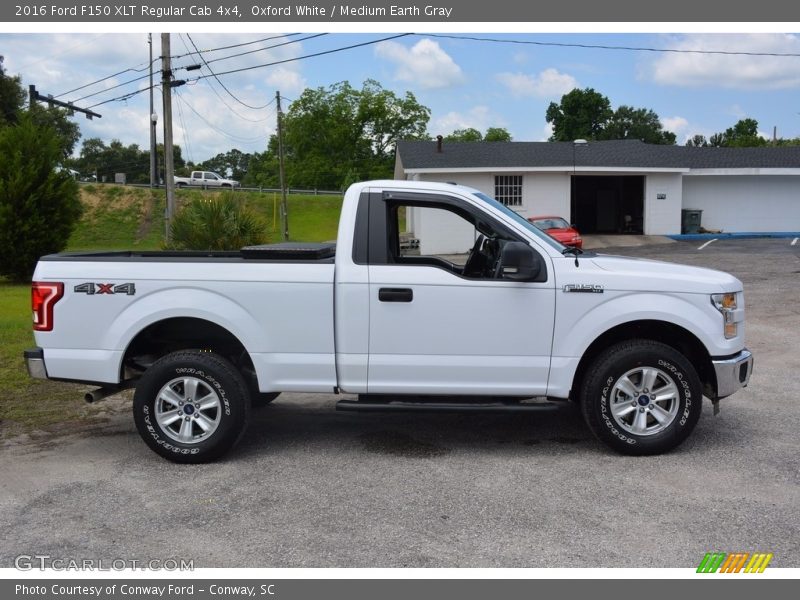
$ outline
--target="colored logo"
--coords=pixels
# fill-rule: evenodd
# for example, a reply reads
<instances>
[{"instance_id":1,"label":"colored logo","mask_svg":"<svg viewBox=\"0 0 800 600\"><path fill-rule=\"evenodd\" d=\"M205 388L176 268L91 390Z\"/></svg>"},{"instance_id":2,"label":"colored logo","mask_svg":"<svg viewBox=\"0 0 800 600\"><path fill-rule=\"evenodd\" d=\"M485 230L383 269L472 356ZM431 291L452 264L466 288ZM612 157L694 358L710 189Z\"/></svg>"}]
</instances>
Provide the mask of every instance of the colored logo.
<instances>
[{"instance_id":1,"label":"colored logo","mask_svg":"<svg viewBox=\"0 0 800 600\"><path fill-rule=\"evenodd\" d=\"M763 573L774 556L772 553L706 553L696 571L698 573Z\"/></svg>"}]
</instances>

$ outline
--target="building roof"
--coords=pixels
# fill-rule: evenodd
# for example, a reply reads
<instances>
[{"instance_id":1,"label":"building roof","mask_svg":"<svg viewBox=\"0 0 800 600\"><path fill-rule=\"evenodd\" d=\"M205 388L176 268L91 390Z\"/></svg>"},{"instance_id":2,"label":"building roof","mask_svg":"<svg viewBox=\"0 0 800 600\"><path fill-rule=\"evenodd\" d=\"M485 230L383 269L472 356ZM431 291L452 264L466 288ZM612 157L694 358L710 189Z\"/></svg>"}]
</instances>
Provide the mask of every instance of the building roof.
<instances>
[{"instance_id":1,"label":"building roof","mask_svg":"<svg viewBox=\"0 0 800 600\"><path fill-rule=\"evenodd\" d=\"M432 169L492 168L577 167L680 169L713 169L800 168L800 146L743 148L690 147L646 144L638 140L616 140L612 141L594 141L583 144L566 142L442 142L442 152L437 152L437 141L398 141L397 152L405 170Z\"/></svg>"}]
</instances>

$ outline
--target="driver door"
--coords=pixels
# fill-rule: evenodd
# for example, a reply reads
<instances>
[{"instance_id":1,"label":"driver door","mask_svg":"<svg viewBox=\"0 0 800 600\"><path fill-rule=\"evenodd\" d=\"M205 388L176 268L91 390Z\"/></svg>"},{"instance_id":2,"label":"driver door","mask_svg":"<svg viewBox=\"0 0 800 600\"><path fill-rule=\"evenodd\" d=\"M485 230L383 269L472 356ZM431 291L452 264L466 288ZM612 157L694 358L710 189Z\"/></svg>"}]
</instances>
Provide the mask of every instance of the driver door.
<instances>
[{"instance_id":1,"label":"driver door","mask_svg":"<svg viewBox=\"0 0 800 600\"><path fill-rule=\"evenodd\" d=\"M380 199L369 208L384 213L386 234L385 254L371 251L369 262L369 342L368 393L500 395L542 395L546 393L553 331L555 292L551 272L541 282L517 282L495 278L492 248L509 236L502 226L492 227L491 218L469 203L440 196L426 198L424 194L409 194ZM464 266L480 235L489 240L481 244L487 253L470 259L472 265L487 264L465 276ZM371 249L380 232L371 229L383 220L370 217ZM543 256L548 272L550 268L549 258Z\"/></svg>"}]
</instances>

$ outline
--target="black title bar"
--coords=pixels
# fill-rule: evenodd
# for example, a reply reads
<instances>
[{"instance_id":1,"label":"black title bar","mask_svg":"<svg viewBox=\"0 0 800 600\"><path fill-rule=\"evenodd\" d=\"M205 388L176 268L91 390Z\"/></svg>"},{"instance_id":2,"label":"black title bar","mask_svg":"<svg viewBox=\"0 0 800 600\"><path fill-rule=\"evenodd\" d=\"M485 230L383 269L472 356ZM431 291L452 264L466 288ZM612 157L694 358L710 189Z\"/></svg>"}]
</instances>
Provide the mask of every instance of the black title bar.
<instances>
[{"instance_id":1,"label":"black title bar","mask_svg":"<svg viewBox=\"0 0 800 600\"><path fill-rule=\"evenodd\" d=\"M295 23L422 22L466 23L533 22L696 22L721 23L775 22L788 23L800 21L800 4L778 0L761 0L757 3L733 0L724 3L692 0L672 0L665 2L634 0L573 0L569 2L521 2L517 0L438 0L418 1L361 0L350 3L337 1L237 0L156 0L147 2L91 0L87 2L71 0L18 1L0 5L0 17L5 23L29 22L166 22L230 23L267 22Z\"/></svg>"}]
</instances>

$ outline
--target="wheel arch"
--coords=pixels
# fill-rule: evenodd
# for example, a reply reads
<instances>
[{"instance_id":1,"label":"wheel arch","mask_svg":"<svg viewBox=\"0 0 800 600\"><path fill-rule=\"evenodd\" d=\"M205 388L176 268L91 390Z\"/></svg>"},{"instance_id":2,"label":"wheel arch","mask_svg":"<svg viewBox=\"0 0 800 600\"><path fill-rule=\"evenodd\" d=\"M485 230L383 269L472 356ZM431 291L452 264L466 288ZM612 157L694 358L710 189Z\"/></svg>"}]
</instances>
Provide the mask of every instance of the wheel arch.
<instances>
[{"instance_id":1,"label":"wheel arch","mask_svg":"<svg viewBox=\"0 0 800 600\"><path fill-rule=\"evenodd\" d=\"M191 349L212 351L228 359L244 374L255 377L255 370L249 353L240 339L223 326L208 320L196 317L169 317L151 323L143 328L129 341L122 357L120 377L122 381L135 377L160 358L172 352Z\"/></svg>"},{"instance_id":2,"label":"wheel arch","mask_svg":"<svg viewBox=\"0 0 800 600\"><path fill-rule=\"evenodd\" d=\"M600 335L587 347L580 360L573 377L570 395L570 399L577 401L580 387L588 368L602 351L619 342L636 339L645 339L657 341L668 345L687 357L695 368L702 384L704 395L713 397L717 386L716 376L709 352L699 338L690 331L681 326L666 321L654 320L637 320L619 324L607 330Z\"/></svg>"}]
</instances>

